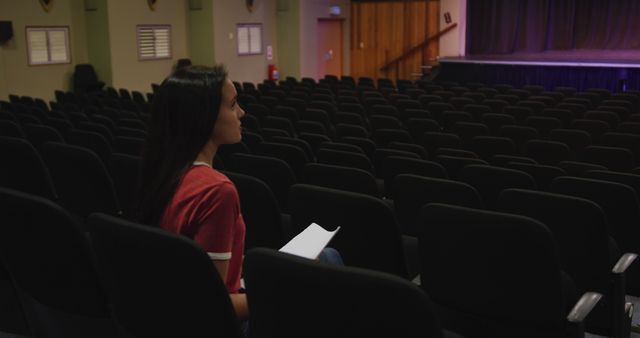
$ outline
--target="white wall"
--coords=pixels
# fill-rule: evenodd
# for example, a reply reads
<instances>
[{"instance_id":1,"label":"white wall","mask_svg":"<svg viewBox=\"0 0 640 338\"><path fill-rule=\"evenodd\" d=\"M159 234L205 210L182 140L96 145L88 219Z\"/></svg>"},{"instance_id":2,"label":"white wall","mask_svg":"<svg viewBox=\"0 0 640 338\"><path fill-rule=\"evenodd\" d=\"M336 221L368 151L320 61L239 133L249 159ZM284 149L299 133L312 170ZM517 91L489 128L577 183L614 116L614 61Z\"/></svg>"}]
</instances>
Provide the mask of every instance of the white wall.
<instances>
[{"instance_id":1,"label":"white wall","mask_svg":"<svg viewBox=\"0 0 640 338\"><path fill-rule=\"evenodd\" d=\"M246 81L257 83L263 82L267 75L267 67L269 63L277 63L276 24L276 0L262 0L256 1L252 12L248 11L245 1L235 0L214 0L213 11L214 49L215 62L224 64L229 72L229 76L232 80L241 82ZM236 35L237 27L239 23L257 23L262 24L263 53L258 55L237 56L237 39ZM273 60L268 62L266 50L270 44L273 48Z\"/></svg>"},{"instance_id":2,"label":"white wall","mask_svg":"<svg viewBox=\"0 0 640 338\"><path fill-rule=\"evenodd\" d=\"M444 29L453 23L457 23L457 27L453 30L445 34L440 39L439 44L440 53L439 57L450 57L465 56L466 31L466 14L467 0L440 0L440 30ZM448 24L445 22L444 15L447 11L451 14L452 23Z\"/></svg>"},{"instance_id":3,"label":"white wall","mask_svg":"<svg viewBox=\"0 0 640 338\"><path fill-rule=\"evenodd\" d=\"M300 59L301 77L305 77L318 78L317 69L317 30L319 18L339 18L344 19L343 24L343 75L350 75L350 52L351 48L350 44L351 40L350 31L350 14L351 4L349 0L300 0L300 51L299 55ZM329 7L333 5L339 5L343 11L340 16L335 17L329 16Z\"/></svg>"},{"instance_id":4,"label":"white wall","mask_svg":"<svg viewBox=\"0 0 640 338\"><path fill-rule=\"evenodd\" d=\"M108 0L109 26L109 34L111 49L112 77L113 87L146 92L151 92L150 83L159 83L170 74L177 60L188 57L188 27L187 22L188 0L172 0L158 1L154 11L150 10L146 1L116 0ZM139 61L137 52L136 29L137 24L171 24L172 59L158 60Z\"/></svg>"}]
</instances>

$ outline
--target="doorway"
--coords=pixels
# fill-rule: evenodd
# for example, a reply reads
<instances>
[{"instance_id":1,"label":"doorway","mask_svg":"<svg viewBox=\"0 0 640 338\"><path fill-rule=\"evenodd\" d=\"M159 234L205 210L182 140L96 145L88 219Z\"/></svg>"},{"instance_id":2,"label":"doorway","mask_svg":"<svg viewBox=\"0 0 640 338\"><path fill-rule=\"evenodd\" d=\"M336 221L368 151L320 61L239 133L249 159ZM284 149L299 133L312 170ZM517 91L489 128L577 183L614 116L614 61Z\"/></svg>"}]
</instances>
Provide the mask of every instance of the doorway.
<instances>
[{"instance_id":1,"label":"doorway","mask_svg":"<svg viewBox=\"0 0 640 338\"><path fill-rule=\"evenodd\" d=\"M322 78L326 75L330 74L338 77L342 76L343 64L343 19L318 19L318 26L317 63L317 74L318 78Z\"/></svg>"}]
</instances>

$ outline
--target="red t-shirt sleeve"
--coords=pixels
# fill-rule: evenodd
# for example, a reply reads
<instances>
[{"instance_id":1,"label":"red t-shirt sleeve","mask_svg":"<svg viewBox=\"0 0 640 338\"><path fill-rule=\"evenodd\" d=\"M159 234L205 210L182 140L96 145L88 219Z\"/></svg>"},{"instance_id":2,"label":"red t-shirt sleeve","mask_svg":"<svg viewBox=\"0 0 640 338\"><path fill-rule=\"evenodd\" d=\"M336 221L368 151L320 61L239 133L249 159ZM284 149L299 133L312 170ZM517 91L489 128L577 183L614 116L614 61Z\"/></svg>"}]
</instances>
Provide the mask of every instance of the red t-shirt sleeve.
<instances>
[{"instance_id":1,"label":"red t-shirt sleeve","mask_svg":"<svg viewBox=\"0 0 640 338\"><path fill-rule=\"evenodd\" d=\"M194 235L194 240L202 246L209 254L212 259L217 260L227 260L231 259L234 235L236 230L236 219L239 214L239 197L231 182L224 181L208 190L202 201L198 206L197 215L199 226Z\"/></svg>"}]
</instances>

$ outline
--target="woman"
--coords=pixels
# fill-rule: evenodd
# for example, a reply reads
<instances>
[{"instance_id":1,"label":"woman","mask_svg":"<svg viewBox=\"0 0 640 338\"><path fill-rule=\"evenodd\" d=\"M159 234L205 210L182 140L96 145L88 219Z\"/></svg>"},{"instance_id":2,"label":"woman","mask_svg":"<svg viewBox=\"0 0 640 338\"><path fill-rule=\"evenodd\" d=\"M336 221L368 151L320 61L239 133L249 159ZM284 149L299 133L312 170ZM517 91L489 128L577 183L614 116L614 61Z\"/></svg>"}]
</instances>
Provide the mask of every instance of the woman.
<instances>
[{"instance_id":1,"label":"woman","mask_svg":"<svg viewBox=\"0 0 640 338\"><path fill-rule=\"evenodd\" d=\"M223 66L206 67L190 66L178 70L164 81L154 97L146 147L143 160L141 189L140 220L146 224L158 225L167 230L192 238L208 252L217 270L225 283L238 318L244 320L248 318L248 308L245 294L239 293L244 245L245 225L241 214L237 190L226 176L212 168L213 159L220 145L241 142L241 118L245 114L237 102L237 93Z\"/></svg>"}]
</instances>

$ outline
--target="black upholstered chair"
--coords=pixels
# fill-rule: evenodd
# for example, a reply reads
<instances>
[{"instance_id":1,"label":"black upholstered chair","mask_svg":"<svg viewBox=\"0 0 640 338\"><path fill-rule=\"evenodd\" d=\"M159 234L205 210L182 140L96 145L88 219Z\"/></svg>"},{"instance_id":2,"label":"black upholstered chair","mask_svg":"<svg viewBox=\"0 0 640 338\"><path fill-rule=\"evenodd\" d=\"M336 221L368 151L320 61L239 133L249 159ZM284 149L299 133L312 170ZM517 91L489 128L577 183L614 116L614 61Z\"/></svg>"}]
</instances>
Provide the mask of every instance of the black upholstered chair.
<instances>
[{"instance_id":1,"label":"black upholstered chair","mask_svg":"<svg viewBox=\"0 0 640 338\"><path fill-rule=\"evenodd\" d=\"M102 214L92 214L88 220L89 230L96 257L97 266L110 301L113 318L117 321L120 334L127 337L197 337L212 336L241 338L240 328L226 288L211 260L205 251L190 239L159 229L132 223L118 218Z\"/></svg>"},{"instance_id":2,"label":"black upholstered chair","mask_svg":"<svg viewBox=\"0 0 640 338\"><path fill-rule=\"evenodd\" d=\"M66 211L56 204L46 199L8 189L0 188L0 210L3 220L0 230L0 256L11 278L34 337L115 337L115 326L109 315L107 298L102 288L93 264L91 251L85 233Z\"/></svg>"},{"instance_id":3,"label":"black upholstered chair","mask_svg":"<svg viewBox=\"0 0 640 338\"><path fill-rule=\"evenodd\" d=\"M267 249L255 249L247 254L245 261L245 272L251 317L249 331L254 337L275 338L299 337L302 331L305 337L357 337L374 336L427 338L432 337L450 337L449 333L443 333L429 297L418 287L405 280L389 274L358 268L329 265Z\"/></svg>"},{"instance_id":4,"label":"black upholstered chair","mask_svg":"<svg viewBox=\"0 0 640 338\"><path fill-rule=\"evenodd\" d=\"M585 294L572 309L577 299L572 280L562 271L558 260L559 256L552 233L542 223L526 217L442 204L428 204L421 212L421 230L419 238L421 269L421 286L433 299L444 327L469 337L584 337L582 321L602 295L592 293ZM514 312L514 300L519 300L520 306Z\"/></svg>"}]
</instances>

